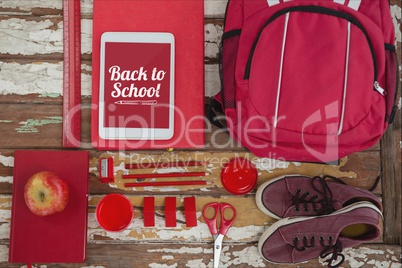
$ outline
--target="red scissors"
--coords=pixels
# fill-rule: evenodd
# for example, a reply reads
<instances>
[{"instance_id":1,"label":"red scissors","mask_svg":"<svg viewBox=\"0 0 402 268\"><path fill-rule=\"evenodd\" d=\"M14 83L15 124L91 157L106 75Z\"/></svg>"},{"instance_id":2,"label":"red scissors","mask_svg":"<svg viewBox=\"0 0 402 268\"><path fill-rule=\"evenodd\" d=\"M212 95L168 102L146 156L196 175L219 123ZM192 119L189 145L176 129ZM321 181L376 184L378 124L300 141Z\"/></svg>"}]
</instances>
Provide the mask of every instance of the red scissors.
<instances>
[{"instance_id":1,"label":"red scissors","mask_svg":"<svg viewBox=\"0 0 402 268\"><path fill-rule=\"evenodd\" d=\"M218 267L220 262L220 258L222 247L222 243L223 239L236 217L236 210L231 204L214 202L206 205L203 210L202 214L204 219L207 224L214 239L214 268ZM233 211L233 215L230 219L226 219L224 214L226 209L229 209ZM214 216L212 218L208 218L206 212L208 208L213 208L214 212ZM218 231L218 213L220 213L220 226Z\"/></svg>"}]
</instances>

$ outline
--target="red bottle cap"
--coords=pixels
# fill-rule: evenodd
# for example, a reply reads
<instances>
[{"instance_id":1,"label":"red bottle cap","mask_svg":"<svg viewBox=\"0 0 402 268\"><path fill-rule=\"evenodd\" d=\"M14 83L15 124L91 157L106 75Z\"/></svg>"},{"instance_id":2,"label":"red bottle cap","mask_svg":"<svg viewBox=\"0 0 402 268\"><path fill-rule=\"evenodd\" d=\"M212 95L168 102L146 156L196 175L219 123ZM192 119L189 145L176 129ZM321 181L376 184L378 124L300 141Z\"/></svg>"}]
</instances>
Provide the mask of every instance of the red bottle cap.
<instances>
[{"instance_id":1,"label":"red bottle cap","mask_svg":"<svg viewBox=\"0 0 402 268\"><path fill-rule=\"evenodd\" d=\"M227 191L233 194L240 195L246 194L252 191L256 185L258 177L258 173L257 170L252 162L244 158L238 157L239 158L234 158L224 165L221 171L221 180L223 185Z\"/></svg>"},{"instance_id":2,"label":"red bottle cap","mask_svg":"<svg viewBox=\"0 0 402 268\"><path fill-rule=\"evenodd\" d=\"M119 194L108 194L101 200L97 206L95 215L98 222L101 227L106 230L115 232L122 231L128 227L133 219L134 213L133 205L129 199L123 195Z\"/></svg>"}]
</instances>

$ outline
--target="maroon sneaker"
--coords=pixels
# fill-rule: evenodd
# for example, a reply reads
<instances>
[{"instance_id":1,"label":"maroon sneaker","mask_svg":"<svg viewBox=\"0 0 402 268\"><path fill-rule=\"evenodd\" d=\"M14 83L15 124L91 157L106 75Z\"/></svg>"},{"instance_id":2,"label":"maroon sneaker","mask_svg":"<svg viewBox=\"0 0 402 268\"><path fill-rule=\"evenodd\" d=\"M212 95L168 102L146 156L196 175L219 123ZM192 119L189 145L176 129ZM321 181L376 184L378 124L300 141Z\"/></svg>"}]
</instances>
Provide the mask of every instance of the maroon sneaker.
<instances>
[{"instance_id":1,"label":"maroon sneaker","mask_svg":"<svg viewBox=\"0 0 402 268\"><path fill-rule=\"evenodd\" d=\"M351 247L374 240L379 237L381 232L378 224L382 215L378 207L369 202L362 201L353 204L336 211L331 214L327 215L304 217L295 217L282 219L273 224L264 232L259 241L258 248L262 257L269 262L278 264L289 263L297 263L313 259L318 257L325 258L330 257L324 260L328 262L328 267L337 267L346 259L342 253L342 249Z\"/></svg>"},{"instance_id":2,"label":"maroon sneaker","mask_svg":"<svg viewBox=\"0 0 402 268\"><path fill-rule=\"evenodd\" d=\"M329 176L320 177L318 176L313 178L301 175L289 175L276 178L263 183L258 189L256 195L256 201L257 205L261 211L273 218L278 219L297 216L312 216L329 214L346 206L361 201L370 201L382 211L382 206L378 198L368 190L356 188L346 185L342 180Z\"/></svg>"}]
</instances>

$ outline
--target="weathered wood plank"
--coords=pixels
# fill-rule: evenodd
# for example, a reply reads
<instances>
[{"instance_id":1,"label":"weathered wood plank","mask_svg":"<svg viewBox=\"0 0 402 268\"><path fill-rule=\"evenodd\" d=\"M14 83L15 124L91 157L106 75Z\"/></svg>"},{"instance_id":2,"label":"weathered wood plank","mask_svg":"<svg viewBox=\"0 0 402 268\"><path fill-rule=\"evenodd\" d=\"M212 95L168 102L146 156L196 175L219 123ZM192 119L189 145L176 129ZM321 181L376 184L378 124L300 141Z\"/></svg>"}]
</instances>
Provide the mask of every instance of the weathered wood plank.
<instances>
[{"instance_id":1,"label":"weathered wood plank","mask_svg":"<svg viewBox=\"0 0 402 268\"><path fill-rule=\"evenodd\" d=\"M62 1L49 1L33 0L29 1L23 0L8 0L6 1L0 1L0 15L9 15L13 16L18 15L28 15L40 16L57 15L62 16ZM204 8L205 16L213 18L223 18L225 12L227 0L205 0L204 3L205 7ZM92 17L93 5L93 0L81 0L81 12L82 16L87 17Z\"/></svg>"},{"instance_id":2,"label":"weathered wood plank","mask_svg":"<svg viewBox=\"0 0 402 268\"><path fill-rule=\"evenodd\" d=\"M401 112L402 100L400 91L398 96L399 102L399 106L395 116L394 123L390 126L388 128L381 140L381 159L383 180L382 184L384 196L384 219L387 224L384 231L384 238L387 243L402 245L402 211L401 207L402 201L402 161L401 157L402 153L402 137L401 133L402 117ZM399 88L401 91L402 85L402 81Z\"/></svg>"},{"instance_id":3,"label":"weathered wood plank","mask_svg":"<svg viewBox=\"0 0 402 268\"><path fill-rule=\"evenodd\" d=\"M0 16L0 58L8 58L6 59L20 58L23 56L28 59L45 60L62 60L63 48L63 22L61 17L4 17ZM222 20L210 20L205 21L204 31L205 33L205 59L206 63L216 63L218 55L218 47L222 33ZM81 50L84 59L90 60L90 56L92 52L92 20L88 19L81 19Z\"/></svg>"},{"instance_id":4,"label":"weathered wood plank","mask_svg":"<svg viewBox=\"0 0 402 268\"><path fill-rule=\"evenodd\" d=\"M213 249L211 243L205 244L190 243L180 244L139 244L89 244L87 248L88 256L83 264L43 264L43 268L70 267L78 268L99 267L97 268L112 267L129 268L136 267L213 267ZM394 268L401 267L400 262L401 247L392 245L370 244L365 244L360 246L344 250L345 258L345 262L341 267L350 267L355 268L362 267L366 268L377 267L385 267ZM260 267L275 268L279 265L266 262L259 255L256 243L249 244L243 243L238 244L228 243L225 240L221 258L221 267ZM292 267L309 268L326 267L322 260L314 259L308 262L295 265L282 265L282 267ZM24 264L10 264L6 262L7 254L4 254L0 260L0 267L18 268ZM6 252L8 251L7 245L0 245L0 250Z\"/></svg>"},{"instance_id":5,"label":"weathered wood plank","mask_svg":"<svg viewBox=\"0 0 402 268\"><path fill-rule=\"evenodd\" d=\"M140 195L126 194L124 195L129 198L134 207L134 217L131 223L126 230L119 232L109 232L104 230L98 223L95 216L95 210L97 205L104 195L89 195L88 220L88 243L102 243L106 242L129 243L136 243L140 241L145 243L204 243L211 242L212 238L209 229L202 216L202 211L205 205L211 202L225 202L234 206L237 212L236 219L225 237L226 242L245 243L257 243L266 228L277 221L266 215L259 210L254 199L249 197L239 196L223 196L225 197L199 196L196 197L196 207L197 227L186 227L186 222L184 212L184 198L189 195L177 195L176 209L177 227L165 227L165 213L164 208L166 195L150 195L155 197L155 227L150 228L144 227L143 210L143 202L144 196ZM11 202L11 195L6 196L0 195L0 241L8 241L10 236ZM371 243L382 243L383 240L381 236ZM382 222L378 225L382 228Z\"/></svg>"},{"instance_id":6,"label":"weathered wood plank","mask_svg":"<svg viewBox=\"0 0 402 268\"><path fill-rule=\"evenodd\" d=\"M112 192L116 192L132 194L145 195L154 193L173 194L179 194L184 190L186 194L224 196L228 194L219 180L221 167L231 158L237 156L242 156L251 160L257 167L259 174L258 184L253 193L262 183L273 178L287 174L302 174L311 176L322 175L330 175L341 178L350 186L368 189L373 185L380 171L379 152L371 151L356 153L342 159L339 166L332 166L320 164L289 162L279 161L267 158L257 158L252 154L245 151L232 152L228 151L223 152L215 151L176 151L172 152L162 151L152 151L152 155L147 151L125 152L101 152L90 149L90 166L89 171L90 175L89 194L106 194ZM210 162L210 164L197 171L206 171L209 175L202 179L207 180L210 184L206 186L196 187L184 187L146 188L128 189L124 188L121 181L116 180L118 184L102 184L99 179L99 157L113 157L115 163L114 172L120 177L124 171L123 162L129 163L133 161L147 163L151 162L158 163L163 163L175 161L186 161L193 160ZM12 189L12 175L14 163L14 150L0 149L0 194L10 194ZM381 195L381 187L377 187L373 193ZM152 169L147 172L157 172ZM367 162L367 166L361 164ZM183 171L179 169L176 171Z\"/></svg>"},{"instance_id":7,"label":"weathered wood plank","mask_svg":"<svg viewBox=\"0 0 402 268\"><path fill-rule=\"evenodd\" d=\"M0 148L60 148L61 144L62 118L62 105L58 102L54 104L35 104L36 101L41 102L40 96L36 98L32 97L32 103L19 103L21 104L10 103L10 99L6 100L3 99L5 95L0 95L0 108L3 112L0 115L0 131L3 135L0 141ZM205 145L204 149L237 150L244 150L244 148L239 146L227 133L207 122L205 128ZM82 139L83 143L82 148L91 148L90 140L91 118L91 105L87 102L83 104L82 115ZM367 150L378 150L378 144Z\"/></svg>"},{"instance_id":8,"label":"weathered wood plank","mask_svg":"<svg viewBox=\"0 0 402 268\"><path fill-rule=\"evenodd\" d=\"M13 1L9 0L0 2L0 42L0 57L6 57L10 58L10 55L21 55L30 56L34 55L40 58L62 58L63 45L62 24L62 16L50 16L46 12L60 8L61 1L51 1L54 5L46 3L42 1L24 1L25 0ZM205 34L205 54L206 62L211 62L216 63L217 57L218 47L223 28L223 15L226 5L226 0L206 1L205 14L206 19L204 28ZM85 13L81 22L82 32L82 54L91 55L92 35L92 22L91 18L86 18ZM396 39L397 43L402 42L400 21L401 5L400 3L392 3L391 10L396 30ZM88 12L92 14L92 4L87 1L83 1L82 13ZM43 13L47 16L32 16L30 10L40 10L40 8L44 9ZM13 6L17 13L6 16L1 14L7 13L7 10L13 10ZM22 10L26 10L28 16L19 15ZM34 7L35 4L42 6L40 7ZM33 5L27 3L34 2Z\"/></svg>"}]
</instances>

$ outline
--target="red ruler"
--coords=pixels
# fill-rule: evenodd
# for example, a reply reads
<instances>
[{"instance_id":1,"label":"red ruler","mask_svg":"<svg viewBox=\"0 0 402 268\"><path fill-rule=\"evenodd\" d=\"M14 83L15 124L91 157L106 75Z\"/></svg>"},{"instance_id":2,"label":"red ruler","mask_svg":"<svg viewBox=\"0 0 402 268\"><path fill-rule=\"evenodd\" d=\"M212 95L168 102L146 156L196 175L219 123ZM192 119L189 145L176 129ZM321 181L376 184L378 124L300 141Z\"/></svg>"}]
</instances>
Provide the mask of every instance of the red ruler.
<instances>
[{"instance_id":1,"label":"red ruler","mask_svg":"<svg viewBox=\"0 0 402 268\"><path fill-rule=\"evenodd\" d=\"M81 146L81 21L80 0L63 0L63 75L63 147L68 148L77 148Z\"/></svg>"}]
</instances>

